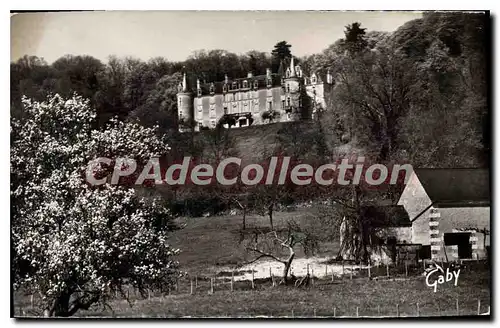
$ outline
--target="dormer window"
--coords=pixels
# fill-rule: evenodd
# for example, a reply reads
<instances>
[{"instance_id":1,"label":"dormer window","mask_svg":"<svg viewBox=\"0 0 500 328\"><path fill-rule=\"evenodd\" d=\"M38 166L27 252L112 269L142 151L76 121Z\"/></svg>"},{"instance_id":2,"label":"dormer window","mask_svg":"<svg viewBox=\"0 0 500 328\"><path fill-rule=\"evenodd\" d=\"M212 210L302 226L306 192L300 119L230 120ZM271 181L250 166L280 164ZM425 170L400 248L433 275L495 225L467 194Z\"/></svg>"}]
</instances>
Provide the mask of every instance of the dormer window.
<instances>
[{"instance_id":1,"label":"dormer window","mask_svg":"<svg viewBox=\"0 0 500 328\"><path fill-rule=\"evenodd\" d=\"M202 95L202 89L200 88L201 89L197 89L197 93L198 97L201 97Z\"/></svg>"},{"instance_id":2,"label":"dormer window","mask_svg":"<svg viewBox=\"0 0 500 328\"><path fill-rule=\"evenodd\" d=\"M256 81L258 80L254 81L254 89L258 89L258 81Z\"/></svg>"},{"instance_id":3,"label":"dormer window","mask_svg":"<svg viewBox=\"0 0 500 328\"><path fill-rule=\"evenodd\" d=\"M267 87L271 87L272 86L272 82L271 78L268 78L267 81Z\"/></svg>"},{"instance_id":4,"label":"dormer window","mask_svg":"<svg viewBox=\"0 0 500 328\"><path fill-rule=\"evenodd\" d=\"M298 77L302 77L302 72L300 66L296 66L296 70L297 74Z\"/></svg>"},{"instance_id":5,"label":"dormer window","mask_svg":"<svg viewBox=\"0 0 500 328\"><path fill-rule=\"evenodd\" d=\"M223 92L227 92L227 84L224 84L223 87Z\"/></svg>"},{"instance_id":6,"label":"dormer window","mask_svg":"<svg viewBox=\"0 0 500 328\"><path fill-rule=\"evenodd\" d=\"M213 94L214 94L215 90L215 87L213 83L210 85L210 93Z\"/></svg>"},{"instance_id":7,"label":"dormer window","mask_svg":"<svg viewBox=\"0 0 500 328\"><path fill-rule=\"evenodd\" d=\"M248 88L248 83L245 79L245 81L243 81L243 88Z\"/></svg>"},{"instance_id":8,"label":"dormer window","mask_svg":"<svg viewBox=\"0 0 500 328\"><path fill-rule=\"evenodd\" d=\"M233 82L232 87L233 90L236 90L237 88L237 83L235 82Z\"/></svg>"},{"instance_id":9,"label":"dormer window","mask_svg":"<svg viewBox=\"0 0 500 328\"><path fill-rule=\"evenodd\" d=\"M318 81L317 80L316 75L313 75L311 78L311 83L314 84Z\"/></svg>"}]
</instances>

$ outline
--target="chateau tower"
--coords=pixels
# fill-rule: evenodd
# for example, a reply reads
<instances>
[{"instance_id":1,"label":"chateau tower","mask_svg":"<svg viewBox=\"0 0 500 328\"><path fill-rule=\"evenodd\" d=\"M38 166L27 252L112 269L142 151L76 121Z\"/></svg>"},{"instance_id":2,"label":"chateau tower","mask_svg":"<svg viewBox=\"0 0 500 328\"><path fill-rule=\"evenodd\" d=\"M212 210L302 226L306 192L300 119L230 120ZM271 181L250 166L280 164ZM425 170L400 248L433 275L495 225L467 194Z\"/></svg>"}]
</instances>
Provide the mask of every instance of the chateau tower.
<instances>
[{"instance_id":1,"label":"chateau tower","mask_svg":"<svg viewBox=\"0 0 500 328\"><path fill-rule=\"evenodd\" d=\"M301 71L299 66L295 67L293 55L291 58L290 65L287 69L285 73L285 77L283 80L285 92L285 109L289 116L290 120L294 121L296 120L300 120L302 115L301 110L302 110L301 95L301 86L300 79Z\"/></svg>"},{"instance_id":2,"label":"chateau tower","mask_svg":"<svg viewBox=\"0 0 500 328\"><path fill-rule=\"evenodd\" d=\"M193 96L187 82L187 78L186 73L184 73L182 82L178 87L177 99L178 111L178 117L179 125L181 129L185 129L194 123L193 118Z\"/></svg>"}]
</instances>

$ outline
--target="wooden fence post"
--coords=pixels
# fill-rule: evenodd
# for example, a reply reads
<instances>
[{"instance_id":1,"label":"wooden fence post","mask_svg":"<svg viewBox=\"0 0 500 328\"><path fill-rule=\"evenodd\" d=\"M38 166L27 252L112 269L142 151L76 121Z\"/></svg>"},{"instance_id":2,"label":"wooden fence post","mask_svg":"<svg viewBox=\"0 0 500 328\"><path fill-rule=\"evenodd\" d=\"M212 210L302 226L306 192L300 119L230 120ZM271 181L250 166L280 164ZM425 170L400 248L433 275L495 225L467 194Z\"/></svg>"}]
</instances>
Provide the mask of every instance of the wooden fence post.
<instances>
[{"instance_id":1,"label":"wooden fence post","mask_svg":"<svg viewBox=\"0 0 500 328\"><path fill-rule=\"evenodd\" d=\"M151 296L150 289L148 289L148 300L151 300Z\"/></svg>"},{"instance_id":2,"label":"wooden fence post","mask_svg":"<svg viewBox=\"0 0 500 328\"><path fill-rule=\"evenodd\" d=\"M329 266L325 265L325 278L329 277L328 276L328 267Z\"/></svg>"},{"instance_id":3,"label":"wooden fence post","mask_svg":"<svg viewBox=\"0 0 500 328\"><path fill-rule=\"evenodd\" d=\"M359 317L359 307L356 307L356 317Z\"/></svg>"},{"instance_id":4,"label":"wooden fence post","mask_svg":"<svg viewBox=\"0 0 500 328\"><path fill-rule=\"evenodd\" d=\"M344 270L344 260L342 260L342 280L343 278L345 273Z\"/></svg>"},{"instance_id":5,"label":"wooden fence post","mask_svg":"<svg viewBox=\"0 0 500 328\"><path fill-rule=\"evenodd\" d=\"M397 316L398 318L400 316L399 305L400 304L396 304L396 308Z\"/></svg>"},{"instance_id":6,"label":"wooden fence post","mask_svg":"<svg viewBox=\"0 0 500 328\"><path fill-rule=\"evenodd\" d=\"M334 307L333 310L333 316L336 317L336 307Z\"/></svg>"},{"instance_id":7,"label":"wooden fence post","mask_svg":"<svg viewBox=\"0 0 500 328\"><path fill-rule=\"evenodd\" d=\"M30 301L31 309L35 308L34 307L34 297L32 293L30 297Z\"/></svg>"},{"instance_id":8,"label":"wooden fence post","mask_svg":"<svg viewBox=\"0 0 500 328\"><path fill-rule=\"evenodd\" d=\"M389 265L390 264L386 263L386 274L388 278L390 277L389 272Z\"/></svg>"},{"instance_id":9,"label":"wooden fence post","mask_svg":"<svg viewBox=\"0 0 500 328\"><path fill-rule=\"evenodd\" d=\"M313 312L313 316L316 317L316 310L314 307Z\"/></svg>"},{"instance_id":10,"label":"wooden fence post","mask_svg":"<svg viewBox=\"0 0 500 328\"><path fill-rule=\"evenodd\" d=\"M380 316L380 305L377 305L377 311L379 318Z\"/></svg>"},{"instance_id":11,"label":"wooden fence post","mask_svg":"<svg viewBox=\"0 0 500 328\"><path fill-rule=\"evenodd\" d=\"M352 280L353 278L353 272L354 268L353 267L354 265L351 261L350 279Z\"/></svg>"},{"instance_id":12,"label":"wooden fence post","mask_svg":"<svg viewBox=\"0 0 500 328\"><path fill-rule=\"evenodd\" d=\"M405 262L405 275L408 276L408 264L406 259Z\"/></svg>"},{"instance_id":13,"label":"wooden fence post","mask_svg":"<svg viewBox=\"0 0 500 328\"><path fill-rule=\"evenodd\" d=\"M477 306L477 314L480 315L481 303L480 299L478 297Z\"/></svg>"},{"instance_id":14,"label":"wooden fence post","mask_svg":"<svg viewBox=\"0 0 500 328\"><path fill-rule=\"evenodd\" d=\"M334 282L334 270L332 269L331 277L331 281Z\"/></svg>"},{"instance_id":15,"label":"wooden fence post","mask_svg":"<svg viewBox=\"0 0 500 328\"><path fill-rule=\"evenodd\" d=\"M369 263L368 265L368 276L370 280L371 278L371 267Z\"/></svg>"},{"instance_id":16,"label":"wooden fence post","mask_svg":"<svg viewBox=\"0 0 500 328\"><path fill-rule=\"evenodd\" d=\"M210 293L213 294L214 292L214 279L212 276L210 279L211 284L210 289Z\"/></svg>"},{"instance_id":17,"label":"wooden fence post","mask_svg":"<svg viewBox=\"0 0 500 328\"><path fill-rule=\"evenodd\" d=\"M193 291L194 285L192 278L190 281L190 294L193 295L193 293L194 289Z\"/></svg>"},{"instance_id":18,"label":"wooden fence post","mask_svg":"<svg viewBox=\"0 0 500 328\"><path fill-rule=\"evenodd\" d=\"M254 272L252 268L252 273L251 286L253 290L255 288L254 279Z\"/></svg>"},{"instance_id":19,"label":"wooden fence post","mask_svg":"<svg viewBox=\"0 0 500 328\"><path fill-rule=\"evenodd\" d=\"M314 271L312 267L311 270L311 277L310 275L311 279L311 284L313 288L314 286Z\"/></svg>"},{"instance_id":20,"label":"wooden fence post","mask_svg":"<svg viewBox=\"0 0 500 328\"><path fill-rule=\"evenodd\" d=\"M198 286L198 283L197 274L195 277L195 287L197 290Z\"/></svg>"},{"instance_id":21,"label":"wooden fence post","mask_svg":"<svg viewBox=\"0 0 500 328\"><path fill-rule=\"evenodd\" d=\"M459 301L457 297L456 302L456 306L457 316L458 316L460 312L459 309Z\"/></svg>"},{"instance_id":22,"label":"wooden fence post","mask_svg":"<svg viewBox=\"0 0 500 328\"><path fill-rule=\"evenodd\" d=\"M234 290L234 271L232 271L231 281L230 282L231 292L235 291Z\"/></svg>"},{"instance_id":23,"label":"wooden fence post","mask_svg":"<svg viewBox=\"0 0 500 328\"><path fill-rule=\"evenodd\" d=\"M417 301L416 305L417 309L417 317L421 316L420 315L419 303Z\"/></svg>"}]
</instances>

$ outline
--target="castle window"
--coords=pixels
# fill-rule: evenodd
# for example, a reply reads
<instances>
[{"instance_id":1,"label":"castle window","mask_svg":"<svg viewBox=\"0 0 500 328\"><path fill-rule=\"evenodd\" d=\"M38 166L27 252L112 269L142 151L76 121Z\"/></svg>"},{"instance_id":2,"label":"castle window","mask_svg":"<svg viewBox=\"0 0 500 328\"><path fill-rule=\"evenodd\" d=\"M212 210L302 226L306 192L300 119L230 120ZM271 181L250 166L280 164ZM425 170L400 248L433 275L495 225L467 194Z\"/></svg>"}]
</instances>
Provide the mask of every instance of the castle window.
<instances>
[{"instance_id":1,"label":"castle window","mask_svg":"<svg viewBox=\"0 0 500 328\"><path fill-rule=\"evenodd\" d=\"M182 98L179 98L179 107L182 106Z\"/></svg>"},{"instance_id":2,"label":"castle window","mask_svg":"<svg viewBox=\"0 0 500 328\"><path fill-rule=\"evenodd\" d=\"M286 92L289 93L290 91L290 86L288 82L286 85Z\"/></svg>"},{"instance_id":3,"label":"castle window","mask_svg":"<svg viewBox=\"0 0 500 328\"><path fill-rule=\"evenodd\" d=\"M210 123L211 123L211 127L214 128L216 127L216 120L211 120Z\"/></svg>"},{"instance_id":4,"label":"castle window","mask_svg":"<svg viewBox=\"0 0 500 328\"><path fill-rule=\"evenodd\" d=\"M254 81L254 88L257 89L258 89L258 81L256 81L258 80Z\"/></svg>"},{"instance_id":5,"label":"castle window","mask_svg":"<svg viewBox=\"0 0 500 328\"><path fill-rule=\"evenodd\" d=\"M200 130L203 126L203 123L201 122L200 123L199 121L198 126Z\"/></svg>"},{"instance_id":6,"label":"castle window","mask_svg":"<svg viewBox=\"0 0 500 328\"><path fill-rule=\"evenodd\" d=\"M248 82L245 80L243 83L243 88L248 88Z\"/></svg>"},{"instance_id":7,"label":"castle window","mask_svg":"<svg viewBox=\"0 0 500 328\"><path fill-rule=\"evenodd\" d=\"M223 87L223 92L227 92L227 84L224 84Z\"/></svg>"},{"instance_id":8,"label":"castle window","mask_svg":"<svg viewBox=\"0 0 500 328\"><path fill-rule=\"evenodd\" d=\"M213 94L214 94L215 90L215 89L213 82L210 86L210 93Z\"/></svg>"},{"instance_id":9,"label":"castle window","mask_svg":"<svg viewBox=\"0 0 500 328\"><path fill-rule=\"evenodd\" d=\"M233 82L232 87L233 90L236 90L237 88L237 83L235 82Z\"/></svg>"},{"instance_id":10,"label":"castle window","mask_svg":"<svg viewBox=\"0 0 500 328\"><path fill-rule=\"evenodd\" d=\"M285 100L282 100L282 108L285 108Z\"/></svg>"},{"instance_id":11,"label":"castle window","mask_svg":"<svg viewBox=\"0 0 500 328\"><path fill-rule=\"evenodd\" d=\"M272 110L272 101L268 101L268 110Z\"/></svg>"},{"instance_id":12,"label":"castle window","mask_svg":"<svg viewBox=\"0 0 500 328\"><path fill-rule=\"evenodd\" d=\"M314 84L317 82L317 79L315 75L314 74L311 78L311 83Z\"/></svg>"},{"instance_id":13,"label":"castle window","mask_svg":"<svg viewBox=\"0 0 500 328\"><path fill-rule=\"evenodd\" d=\"M271 87L272 83L272 82L271 78L268 78L267 81L267 87Z\"/></svg>"},{"instance_id":14,"label":"castle window","mask_svg":"<svg viewBox=\"0 0 500 328\"><path fill-rule=\"evenodd\" d=\"M202 93L202 90L200 89L198 89L197 92L198 97L201 97Z\"/></svg>"},{"instance_id":15,"label":"castle window","mask_svg":"<svg viewBox=\"0 0 500 328\"><path fill-rule=\"evenodd\" d=\"M287 106L290 107L291 105L291 100L289 96L287 99Z\"/></svg>"}]
</instances>

